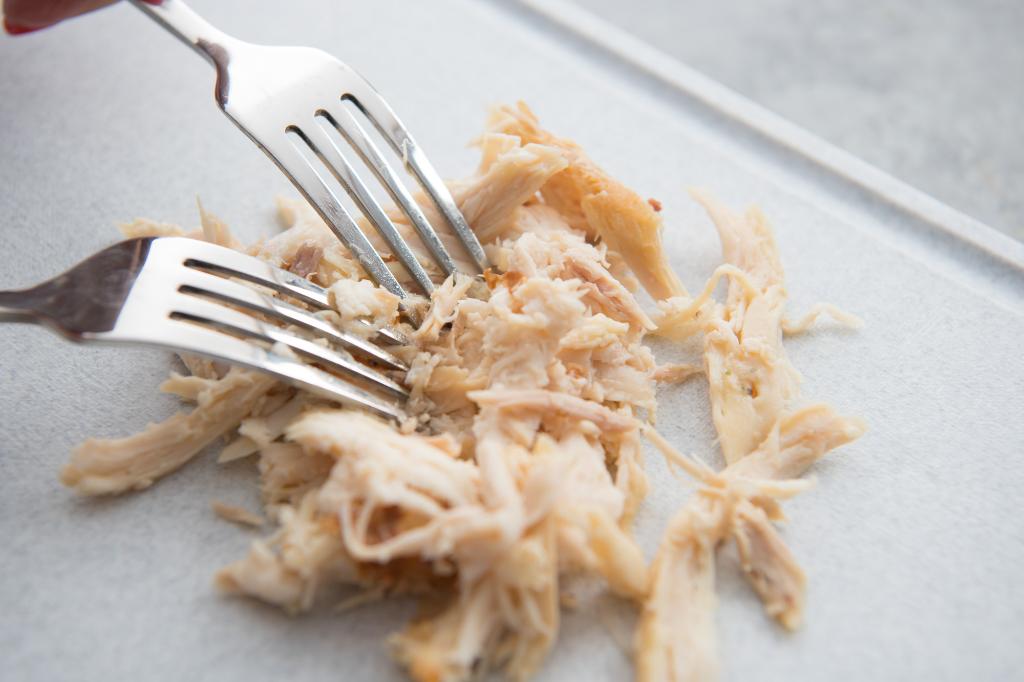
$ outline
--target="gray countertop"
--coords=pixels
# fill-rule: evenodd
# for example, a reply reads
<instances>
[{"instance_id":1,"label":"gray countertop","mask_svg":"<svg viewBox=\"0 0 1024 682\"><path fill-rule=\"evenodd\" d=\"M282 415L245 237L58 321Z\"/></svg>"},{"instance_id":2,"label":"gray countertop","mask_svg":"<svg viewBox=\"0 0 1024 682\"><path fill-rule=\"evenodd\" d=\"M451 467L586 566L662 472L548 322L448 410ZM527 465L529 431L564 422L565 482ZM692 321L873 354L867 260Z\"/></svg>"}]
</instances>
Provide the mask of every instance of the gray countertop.
<instances>
[{"instance_id":1,"label":"gray countertop","mask_svg":"<svg viewBox=\"0 0 1024 682\"><path fill-rule=\"evenodd\" d=\"M664 203L666 255L693 292L721 262L719 237L681 187L700 183L733 205L760 204L775 226L794 318L825 300L858 314L868 323L860 333L823 327L785 344L802 375L801 394L867 420L867 434L815 466L816 488L785 504L791 520L780 531L809 578L805 628L785 635L769 621L731 551L717 558L715 621L724 681L1005 680L1020 677L1023 549L1019 509L1024 480L1024 358L1018 350L1024 327L1018 259L990 257L943 226L884 203L884 197L753 135L736 121L707 115L701 97L666 96L599 49L585 49L511 3L462 0L291 1L287 4L246 0L194 0L195 8L219 27L256 42L308 44L347 56L384 92L444 175L459 175L474 167L478 153L464 144L480 130L486 105L519 97L533 104L547 127L576 139L615 176ZM311 682L406 679L388 657L385 639L415 613L413 602L390 600L340 615L332 610L341 594L328 594L315 611L295 619L247 600L220 598L210 581L217 568L244 555L258 532L223 523L210 512L211 500L258 508L256 462L217 465L212 450L145 492L100 500L80 500L57 482L56 471L84 438L125 436L182 408L156 388L172 365L161 352L74 346L37 327L0 326L0 681ZM0 44L0 253L0 288L27 286L117 238L113 224L139 215L195 227L197 195L247 243L274 233L273 195L295 195L279 171L212 105L210 67L123 3L94 17ZM559 639L534 682L633 679L628 650L635 610L586 583L565 581L579 605L561 613ZM718 450L704 381L659 389L658 429L679 450L716 464ZM652 489L637 517L635 536L649 558L693 486L651 450L644 461ZM660 362L697 359L689 349L662 344L654 350Z\"/></svg>"},{"instance_id":2,"label":"gray countertop","mask_svg":"<svg viewBox=\"0 0 1024 682\"><path fill-rule=\"evenodd\" d=\"M929 0L911 3L845 0L721 0L711 3L694 0L646 0L642 3L623 3L618 0L574 0L577 4L835 144L962 211L1018 239L1024 239L1024 149L1019 139L1020 119L1024 109L1024 4L1016 0Z\"/></svg>"}]
</instances>

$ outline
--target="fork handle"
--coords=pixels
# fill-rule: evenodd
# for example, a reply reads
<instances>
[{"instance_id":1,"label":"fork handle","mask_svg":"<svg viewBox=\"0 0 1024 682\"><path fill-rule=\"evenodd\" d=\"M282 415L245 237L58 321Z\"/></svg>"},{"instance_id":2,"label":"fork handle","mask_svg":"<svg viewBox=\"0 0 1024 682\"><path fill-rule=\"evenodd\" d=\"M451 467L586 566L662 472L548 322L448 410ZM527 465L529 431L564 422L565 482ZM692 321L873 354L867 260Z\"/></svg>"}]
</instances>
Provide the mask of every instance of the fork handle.
<instances>
[{"instance_id":1,"label":"fork handle","mask_svg":"<svg viewBox=\"0 0 1024 682\"><path fill-rule=\"evenodd\" d=\"M151 3L138 0L131 0L134 5L172 34L197 51L215 66L226 65L227 51L231 45L240 42L216 28L196 13L182 0L163 0Z\"/></svg>"},{"instance_id":2,"label":"fork handle","mask_svg":"<svg viewBox=\"0 0 1024 682\"><path fill-rule=\"evenodd\" d=\"M0 291L0 322L37 322L38 316L34 308L30 303L31 298L26 291Z\"/></svg>"}]
</instances>

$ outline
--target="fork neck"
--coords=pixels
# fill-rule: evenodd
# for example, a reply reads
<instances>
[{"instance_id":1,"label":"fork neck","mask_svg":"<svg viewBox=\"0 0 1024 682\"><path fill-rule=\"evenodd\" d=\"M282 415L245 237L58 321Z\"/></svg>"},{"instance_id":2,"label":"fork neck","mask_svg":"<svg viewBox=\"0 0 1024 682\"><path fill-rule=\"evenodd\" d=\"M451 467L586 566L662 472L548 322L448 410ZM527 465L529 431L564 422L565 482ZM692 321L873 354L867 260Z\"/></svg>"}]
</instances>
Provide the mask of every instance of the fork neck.
<instances>
[{"instance_id":1,"label":"fork neck","mask_svg":"<svg viewBox=\"0 0 1024 682\"><path fill-rule=\"evenodd\" d=\"M32 322L36 320L37 316L31 303L30 291L0 291L0 322Z\"/></svg>"},{"instance_id":2,"label":"fork neck","mask_svg":"<svg viewBox=\"0 0 1024 682\"><path fill-rule=\"evenodd\" d=\"M240 41L217 29L196 13L182 0L155 0L144 2L140 0L132 0L132 4L186 44L193 48L219 69L226 67L229 50L233 45L237 45Z\"/></svg>"}]
</instances>

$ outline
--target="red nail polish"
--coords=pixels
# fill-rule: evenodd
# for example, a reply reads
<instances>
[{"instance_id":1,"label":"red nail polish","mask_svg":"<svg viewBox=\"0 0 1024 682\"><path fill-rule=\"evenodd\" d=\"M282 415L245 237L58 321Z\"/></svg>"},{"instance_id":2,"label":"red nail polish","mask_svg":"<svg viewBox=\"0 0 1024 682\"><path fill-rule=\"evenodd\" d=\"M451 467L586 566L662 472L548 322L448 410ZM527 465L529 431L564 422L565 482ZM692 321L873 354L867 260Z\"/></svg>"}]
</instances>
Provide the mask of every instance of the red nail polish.
<instances>
[{"instance_id":1,"label":"red nail polish","mask_svg":"<svg viewBox=\"0 0 1024 682\"><path fill-rule=\"evenodd\" d=\"M161 5L163 0L142 0L148 4L155 5Z\"/></svg>"},{"instance_id":2,"label":"red nail polish","mask_svg":"<svg viewBox=\"0 0 1024 682\"><path fill-rule=\"evenodd\" d=\"M3 21L3 28L6 33L13 36L25 34L40 30L46 26L29 27L16 24L11 22L5 17Z\"/></svg>"}]
</instances>

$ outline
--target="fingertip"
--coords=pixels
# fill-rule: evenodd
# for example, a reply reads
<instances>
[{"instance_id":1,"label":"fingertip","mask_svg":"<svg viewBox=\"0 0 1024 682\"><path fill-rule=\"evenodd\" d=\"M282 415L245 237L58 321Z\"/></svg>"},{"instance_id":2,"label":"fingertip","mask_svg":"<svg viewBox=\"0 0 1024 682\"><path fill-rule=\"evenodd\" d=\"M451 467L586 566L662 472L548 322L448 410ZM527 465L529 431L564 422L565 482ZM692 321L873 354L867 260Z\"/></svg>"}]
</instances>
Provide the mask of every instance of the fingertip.
<instances>
[{"instance_id":1,"label":"fingertip","mask_svg":"<svg viewBox=\"0 0 1024 682\"><path fill-rule=\"evenodd\" d=\"M34 32L47 27L45 26L25 26L11 22L8 18L4 17L3 22L3 30L9 35L14 36L26 34Z\"/></svg>"}]
</instances>

